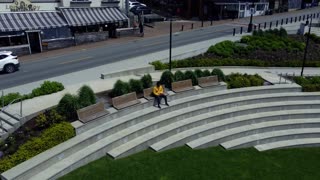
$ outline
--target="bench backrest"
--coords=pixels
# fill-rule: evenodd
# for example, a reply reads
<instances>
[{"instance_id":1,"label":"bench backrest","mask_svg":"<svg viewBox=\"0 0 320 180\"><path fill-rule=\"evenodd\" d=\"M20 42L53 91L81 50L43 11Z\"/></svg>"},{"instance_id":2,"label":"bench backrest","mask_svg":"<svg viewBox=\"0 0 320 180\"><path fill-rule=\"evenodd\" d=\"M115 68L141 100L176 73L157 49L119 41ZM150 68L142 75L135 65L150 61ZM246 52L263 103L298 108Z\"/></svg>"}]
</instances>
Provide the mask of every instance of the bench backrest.
<instances>
[{"instance_id":1,"label":"bench backrest","mask_svg":"<svg viewBox=\"0 0 320 180\"><path fill-rule=\"evenodd\" d=\"M175 91L179 91L181 89L189 88L193 88L192 84L192 80L190 79L181 81L173 82L172 85L172 90Z\"/></svg>"},{"instance_id":2,"label":"bench backrest","mask_svg":"<svg viewBox=\"0 0 320 180\"><path fill-rule=\"evenodd\" d=\"M206 76L208 77L204 77L198 78L198 83L201 87L202 84L217 84L219 83L218 78L217 76Z\"/></svg>"},{"instance_id":3,"label":"bench backrest","mask_svg":"<svg viewBox=\"0 0 320 180\"><path fill-rule=\"evenodd\" d=\"M125 94L114 98L112 98L112 102L113 106L118 106L122 104L128 103L128 102L137 100L137 97L136 92L132 92L132 93Z\"/></svg>"},{"instance_id":4,"label":"bench backrest","mask_svg":"<svg viewBox=\"0 0 320 180\"><path fill-rule=\"evenodd\" d=\"M78 118L81 120L85 120L89 118L87 117L93 116L93 115L101 112L106 111L104 107L104 104L101 102L94 104L83 108L78 110L77 111Z\"/></svg>"}]
</instances>

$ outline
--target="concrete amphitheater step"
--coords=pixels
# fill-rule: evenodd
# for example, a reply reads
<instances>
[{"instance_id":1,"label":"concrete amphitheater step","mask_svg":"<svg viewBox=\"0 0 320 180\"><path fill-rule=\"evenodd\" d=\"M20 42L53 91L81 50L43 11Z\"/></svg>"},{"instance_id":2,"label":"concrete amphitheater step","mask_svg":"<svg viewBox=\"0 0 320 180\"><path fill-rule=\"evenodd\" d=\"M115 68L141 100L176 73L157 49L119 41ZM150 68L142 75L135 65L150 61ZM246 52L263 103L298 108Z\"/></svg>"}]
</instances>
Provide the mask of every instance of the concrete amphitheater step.
<instances>
[{"instance_id":1,"label":"concrete amphitheater step","mask_svg":"<svg viewBox=\"0 0 320 180\"><path fill-rule=\"evenodd\" d=\"M319 125L320 119L313 120L308 120L300 119L301 122L295 121L297 122L289 122L288 124L289 126L289 123L295 124L298 126L293 128L285 129L278 129L276 128L281 126L281 123L272 125L270 123L269 127L273 127L275 128L270 130L272 131L268 131L249 135L226 142L225 142L220 145L227 149L235 149L255 146L258 145L280 141L305 138L320 138L320 123ZM300 123L300 128L299 126ZM264 126L267 127L269 126Z\"/></svg>"},{"instance_id":2,"label":"concrete amphitheater step","mask_svg":"<svg viewBox=\"0 0 320 180\"><path fill-rule=\"evenodd\" d=\"M288 148L305 147L319 147L320 145L320 138L304 138L300 139L295 139L280 141L268 143L257 145L254 147L259 151L265 151L273 149Z\"/></svg>"},{"instance_id":3,"label":"concrete amphitheater step","mask_svg":"<svg viewBox=\"0 0 320 180\"><path fill-rule=\"evenodd\" d=\"M247 88L232 90L218 92L214 92L206 93L206 95L201 94L199 95L176 100L172 102L172 106L162 109L159 113L158 109L151 107L146 108L140 111L135 112L122 117L111 121L107 121L101 125L84 133L79 135L74 138L51 149L33 158L2 174L2 176L7 177L20 177L29 178L68 156L72 155L76 152L80 150L101 139L106 136L137 123L138 122L130 121L132 118L136 119L140 119L143 114L147 116L154 112L153 117L163 113L169 113L173 111L183 107L193 105L190 102L186 104L187 101L196 102L193 104L199 104L203 101L211 101L215 99L231 98L235 97L239 97L244 95L257 94L265 94L281 92L298 92L302 89L298 86L282 85L280 86L275 86Z\"/></svg>"},{"instance_id":4,"label":"concrete amphitheater step","mask_svg":"<svg viewBox=\"0 0 320 180\"><path fill-rule=\"evenodd\" d=\"M240 148L243 147L249 147L250 145L249 146L245 145L242 146L242 142L246 142L247 139L249 145L251 138L254 138L260 136L257 134L265 132L269 133L269 135L272 135L272 130L283 129L290 129L289 127L294 125L290 124L286 124L288 122L276 121L273 121L269 122L264 122L256 124L249 125L228 129L217 133L202 137L188 143L186 144L193 149L204 148L214 146L216 146L220 144L227 149L230 149L233 145L232 144L236 144L237 142L241 143L238 146L233 146L236 147ZM307 125L313 127L315 123L317 125L320 125L316 121L311 123ZM299 127L303 128L303 122L301 123L296 123ZM295 120L290 120L289 123L291 122L290 121L294 121ZM282 126L281 123L284 123ZM229 146L230 143L231 145Z\"/></svg>"},{"instance_id":5,"label":"concrete amphitheater step","mask_svg":"<svg viewBox=\"0 0 320 180\"><path fill-rule=\"evenodd\" d=\"M0 119L1 122L0 125L2 125L2 127L0 127L2 129L8 133L13 133L15 129L15 128L6 121L5 121L2 119Z\"/></svg>"},{"instance_id":6,"label":"concrete amphitheater step","mask_svg":"<svg viewBox=\"0 0 320 180\"><path fill-rule=\"evenodd\" d=\"M200 121L208 121L204 124L199 126L194 126L184 131L181 127L187 125L189 126L194 124L194 122L199 120L189 119L189 118L177 123L182 123L177 125L173 124L171 126L172 129L176 126L180 127L173 132L175 133L165 132L170 134L167 138L163 138L159 141L151 145L150 148L156 151L161 151L181 146L188 142L193 141L201 137L209 135L224 130L240 126L262 122L269 121L284 120L288 119L311 118L315 118L320 116L320 113L318 109L312 110L286 110L266 112L261 112L253 114L247 115L237 116L236 118L232 117L215 121L209 120L214 117L207 116ZM201 118L199 115L193 118ZM221 114L217 114L217 116L221 116ZM161 129L157 130L161 132Z\"/></svg>"},{"instance_id":7,"label":"concrete amphitheater step","mask_svg":"<svg viewBox=\"0 0 320 180\"><path fill-rule=\"evenodd\" d=\"M53 173L54 178L55 177L59 177L65 174L66 173L70 172L70 169L76 168L87 163L105 155L105 154L109 149L112 145L110 145L111 142L115 142L116 141L122 137L125 137L126 134L131 134L129 133L134 132L141 127L137 126L135 127L130 129L128 128L124 130L112 135L102 139L99 141L71 155L50 167L44 170L40 173L34 177L31 178L33 179L38 177L42 177L38 179L40 179L49 175ZM309 102L312 104L318 104L315 102ZM297 101L293 101L293 102L289 104L293 104ZM308 106L304 104L304 107L310 107ZM143 123L139 123L140 125Z\"/></svg>"},{"instance_id":8,"label":"concrete amphitheater step","mask_svg":"<svg viewBox=\"0 0 320 180\"><path fill-rule=\"evenodd\" d=\"M301 92L301 87L294 84L282 84L284 85L254 87L234 89L230 90L224 90L226 86L224 85L208 88L204 88L202 89L198 87L196 90L183 92L174 94L176 93L171 92L172 95L168 96L169 101L178 101L182 99L182 102L186 102L188 101L193 102L193 104L206 102L229 98L239 97L249 95L267 94L278 93ZM98 119L85 124L80 123L78 124L82 124L78 127L76 127L76 131L77 135L115 119L118 119L131 113L134 113L149 107L153 105L153 101L148 101L150 102L140 104L126 108L123 110L117 111L103 118ZM179 106L175 106L174 108L178 109L182 106L184 107L187 105L184 103ZM162 110L161 113L167 113L173 107L170 107L170 109ZM213 97L210 99L206 98L208 97Z\"/></svg>"},{"instance_id":9,"label":"concrete amphitheater step","mask_svg":"<svg viewBox=\"0 0 320 180\"><path fill-rule=\"evenodd\" d=\"M3 140L7 138L8 137L8 133L4 128L3 130L0 126L0 140Z\"/></svg>"}]
</instances>

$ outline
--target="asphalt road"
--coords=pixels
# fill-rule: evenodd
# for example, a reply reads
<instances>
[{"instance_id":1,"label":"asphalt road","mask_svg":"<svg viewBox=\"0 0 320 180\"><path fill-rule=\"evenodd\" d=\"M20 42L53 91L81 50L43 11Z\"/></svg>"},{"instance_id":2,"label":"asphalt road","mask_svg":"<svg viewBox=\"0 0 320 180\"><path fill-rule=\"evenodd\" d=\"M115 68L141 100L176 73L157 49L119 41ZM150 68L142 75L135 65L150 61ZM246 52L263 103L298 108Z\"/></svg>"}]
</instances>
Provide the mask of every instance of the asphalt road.
<instances>
[{"instance_id":1,"label":"asphalt road","mask_svg":"<svg viewBox=\"0 0 320 180\"><path fill-rule=\"evenodd\" d=\"M163 50L168 49L169 45L169 35L142 39L114 45L107 45L82 51L77 51L58 56L50 57L44 59L25 62L22 62L20 71L10 74L0 74L0 89L4 89L16 86L65 74L94 67L142 55ZM233 28L237 28L239 31L239 26L246 26L248 19L243 19L238 22L219 25L212 27L208 27L191 31L186 31L173 34L173 48L189 44L232 34ZM261 23L273 21L288 17L292 17L292 12L285 14L280 14L272 16L263 16L255 18L254 23ZM295 12L295 16L307 13L320 12L318 7L315 9L310 9L307 11L299 11Z\"/></svg>"}]
</instances>

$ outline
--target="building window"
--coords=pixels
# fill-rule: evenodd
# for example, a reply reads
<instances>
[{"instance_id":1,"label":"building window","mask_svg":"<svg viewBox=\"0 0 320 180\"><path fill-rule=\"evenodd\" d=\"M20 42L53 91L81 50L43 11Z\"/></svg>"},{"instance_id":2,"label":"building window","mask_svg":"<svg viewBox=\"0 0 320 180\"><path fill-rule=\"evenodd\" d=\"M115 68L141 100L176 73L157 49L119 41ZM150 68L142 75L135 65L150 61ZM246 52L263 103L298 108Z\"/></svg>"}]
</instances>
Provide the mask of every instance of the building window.
<instances>
[{"instance_id":1,"label":"building window","mask_svg":"<svg viewBox=\"0 0 320 180\"><path fill-rule=\"evenodd\" d=\"M265 10L265 4L258 4L256 9L257 11L261 11Z\"/></svg>"},{"instance_id":2,"label":"building window","mask_svg":"<svg viewBox=\"0 0 320 180\"><path fill-rule=\"evenodd\" d=\"M240 5L240 10L245 10L245 5Z\"/></svg>"}]
</instances>

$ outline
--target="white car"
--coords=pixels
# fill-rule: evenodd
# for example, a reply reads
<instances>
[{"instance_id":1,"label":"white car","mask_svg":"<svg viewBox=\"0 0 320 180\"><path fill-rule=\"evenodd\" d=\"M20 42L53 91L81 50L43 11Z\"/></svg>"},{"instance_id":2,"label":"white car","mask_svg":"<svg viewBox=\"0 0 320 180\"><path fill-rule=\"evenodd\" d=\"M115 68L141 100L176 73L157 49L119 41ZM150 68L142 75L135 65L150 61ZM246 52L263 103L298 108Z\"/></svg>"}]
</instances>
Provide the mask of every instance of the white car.
<instances>
[{"instance_id":1,"label":"white car","mask_svg":"<svg viewBox=\"0 0 320 180\"><path fill-rule=\"evenodd\" d=\"M130 9L135 6L146 6L146 4L141 3L137 1L129 1L129 9Z\"/></svg>"},{"instance_id":2,"label":"white car","mask_svg":"<svg viewBox=\"0 0 320 180\"><path fill-rule=\"evenodd\" d=\"M0 51L0 71L3 71L7 73L10 73L14 72L19 69L20 65L19 61L17 57L18 56L14 56L11 51Z\"/></svg>"}]
</instances>

